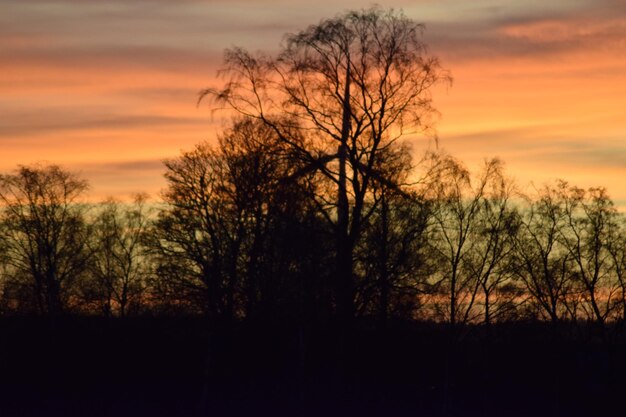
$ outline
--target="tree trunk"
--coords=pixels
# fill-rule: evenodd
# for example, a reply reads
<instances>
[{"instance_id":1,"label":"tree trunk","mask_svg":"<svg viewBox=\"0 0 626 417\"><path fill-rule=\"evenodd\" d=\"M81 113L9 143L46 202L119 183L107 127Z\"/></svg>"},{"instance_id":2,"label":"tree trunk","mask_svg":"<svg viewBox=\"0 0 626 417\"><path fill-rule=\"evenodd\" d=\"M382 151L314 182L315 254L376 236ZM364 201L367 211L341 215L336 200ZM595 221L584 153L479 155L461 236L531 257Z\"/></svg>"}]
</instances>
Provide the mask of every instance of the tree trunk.
<instances>
[{"instance_id":1,"label":"tree trunk","mask_svg":"<svg viewBox=\"0 0 626 417\"><path fill-rule=\"evenodd\" d=\"M54 320L61 312L60 287L58 282L54 276L47 276L47 305L48 315Z\"/></svg>"},{"instance_id":2,"label":"tree trunk","mask_svg":"<svg viewBox=\"0 0 626 417\"><path fill-rule=\"evenodd\" d=\"M381 232L380 247L379 270L380 299L379 302L379 319L383 325L387 322L389 309L389 284L388 261L388 236L389 232L388 221L388 204L385 197L385 191L383 190L381 201Z\"/></svg>"},{"instance_id":3,"label":"tree trunk","mask_svg":"<svg viewBox=\"0 0 626 417\"><path fill-rule=\"evenodd\" d=\"M456 317L457 313L456 308L457 299L456 290L456 272L454 266L453 268L451 281L450 292L450 327L453 333L456 325Z\"/></svg>"},{"instance_id":4,"label":"tree trunk","mask_svg":"<svg viewBox=\"0 0 626 417\"><path fill-rule=\"evenodd\" d=\"M342 132L341 142L338 149L339 169L337 207L337 252L336 256L337 266L337 301L337 313L341 320L348 322L352 319L354 312L354 302L352 270L352 246L349 233L349 207L347 191L347 174L346 169L348 153L347 144L350 131L350 119L351 115L350 100L350 65L348 60L346 75L343 109Z\"/></svg>"},{"instance_id":5,"label":"tree trunk","mask_svg":"<svg viewBox=\"0 0 626 417\"><path fill-rule=\"evenodd\" d=\"M490 323L490 308L489 291L485 288L483 288L485 296L485 308L484 323L489 329Z\"/></svg>"}]
</instances>

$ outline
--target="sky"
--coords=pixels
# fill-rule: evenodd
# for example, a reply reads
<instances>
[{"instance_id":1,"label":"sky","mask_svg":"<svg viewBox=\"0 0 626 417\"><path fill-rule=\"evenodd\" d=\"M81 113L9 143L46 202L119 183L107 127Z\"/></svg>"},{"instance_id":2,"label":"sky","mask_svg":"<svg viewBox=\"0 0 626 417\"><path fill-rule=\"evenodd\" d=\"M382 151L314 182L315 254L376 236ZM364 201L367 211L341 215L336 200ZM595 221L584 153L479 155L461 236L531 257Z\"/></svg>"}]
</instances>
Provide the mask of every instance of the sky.
<instances>
[{"instance_id":1,"label":"sky","mask_svg":"<svg viewBox=\"0 0 626 417\"><path fill-rule=\"evenodd\" d=\"M253 51L276 52L284 35L351 9L369 7L371 3L349 0L288 1L284 0L27 0L0 0L0 172L9 172L21 164L54 163L79 173L90 182L90 197L97 200L110 196L126 199L136 192L147 192L155 198L165 186L163 159L174 157L204 140L213 141L226 122L212 116L210 108L196 105L199 90L221 84L217 76L225 48L240 46ZM622 0L399 0L378 2L379 6L400 9L409 17L426 25L424 40L454 78L452 86L437 88L432 95L440 116L436 126L440 147L475 169L485 158L498 157L505 161L507 172L523 187L562 178L582 187L605 186L621 208L626 208L626 38L626 2ZM416 154L433 145L425 138L413 138Z\"/></svg>"}]
</instances>

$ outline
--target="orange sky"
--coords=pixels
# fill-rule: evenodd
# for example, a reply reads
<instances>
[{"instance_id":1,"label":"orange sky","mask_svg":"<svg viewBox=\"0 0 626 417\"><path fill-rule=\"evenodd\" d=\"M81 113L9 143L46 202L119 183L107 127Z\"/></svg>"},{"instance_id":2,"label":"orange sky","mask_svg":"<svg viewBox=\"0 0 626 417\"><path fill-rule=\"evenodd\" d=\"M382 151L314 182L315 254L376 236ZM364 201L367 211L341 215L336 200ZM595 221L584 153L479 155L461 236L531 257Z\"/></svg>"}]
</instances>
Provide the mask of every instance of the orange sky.
<instances>
[{"instance_id":1,"label":"orange sky","mask_svg":"<svg viewBox=\"0 0 626 417\"><path fill-rule=\"evenodd\" d=\"M175 156L202 140L214 138L220 127L220 120L211 120L209 108L195 106L198 90L216 84L215 75L220 65L223 49L235 45L254 50L275 51L284 33L294 31L351 8L361 7L367 3L349 0L319 0L315 2L232 0L142 0L126 1L34 0L22 1L0 0L0 171L9 171L18 165L41 161L54 162L82 173L90 182L93 199L112 195L123 198L137 191L147 191L155 197L164 185L162 159ZM621 183L626 170L626 2L619 0L437 0L379 1L380 5L402 8L408 16L426 24L425 40L455 77L453 87L435 91L435 104L442 115L437 129L441 146L473 167L486 157L498 156L506 162L508 172L522 185L561 177L579 186L603 185L620 205L626 208L626 187ZM416 150L426 146L426 140L416 140Z\"/></svg>"}]
</instances>

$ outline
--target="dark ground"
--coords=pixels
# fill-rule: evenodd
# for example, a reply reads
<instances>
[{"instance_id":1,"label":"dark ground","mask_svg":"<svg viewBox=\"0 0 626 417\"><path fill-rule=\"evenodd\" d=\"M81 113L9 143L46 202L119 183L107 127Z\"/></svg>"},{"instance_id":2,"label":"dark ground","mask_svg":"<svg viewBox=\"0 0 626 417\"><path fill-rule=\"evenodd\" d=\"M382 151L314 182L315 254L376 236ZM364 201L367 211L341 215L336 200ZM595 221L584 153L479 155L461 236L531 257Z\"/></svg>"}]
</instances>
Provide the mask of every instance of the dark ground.
<instances>
[{"instance_id":1,"label":"dark ground","mask_svg":"<svg viewBox=\"0 0 626 417\"><path fill-rule=\"evenodd\" d=\"M547 324L518 324L493 327L490 339L483 336L484 329L474 329L460 343L450 344L446 327L432 324L393 323L384 331L366 322L357 322L351 335L327 325L310 326L238 324L229 331L214 329L209 336L205 322L194 318L109 320L97 318L72 318L56 323L54 332L44 319L7 317L0 319L0 416L238 416L534 416L624 416L626 385L626 346L621 342L606 343L580 338L554 338Z\"/></svg>"}]
</instances>

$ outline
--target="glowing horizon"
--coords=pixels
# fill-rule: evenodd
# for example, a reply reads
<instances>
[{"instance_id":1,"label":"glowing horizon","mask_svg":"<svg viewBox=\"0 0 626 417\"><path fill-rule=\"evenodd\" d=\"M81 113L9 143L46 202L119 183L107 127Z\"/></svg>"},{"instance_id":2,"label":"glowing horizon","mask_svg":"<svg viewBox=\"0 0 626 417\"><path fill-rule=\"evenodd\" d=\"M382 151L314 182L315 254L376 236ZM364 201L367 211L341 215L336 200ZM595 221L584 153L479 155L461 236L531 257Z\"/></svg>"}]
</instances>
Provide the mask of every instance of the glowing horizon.
<instances>
[{"instance_id":1,"label":"glowing horizon","mask_svg":"<svg viewBox=\"0 0 626 417\"><path fill-rule=\"evenodd\" d=\"M216 77L224 49L236 45L253 50L275 51L284 35L363 4L354 0L319 1L314 5L295 6L283 0L252 1L184 0L176 3L159 0L84 2L73 0L34 0L18 2L0 1L3 12L0 16L0 116L0 141L2 148L0 171L5 172L24 165L47 160L78 172L91 183L90 197L98 200L110 195L122 198L143 190L155 198L164 185L162 159L174 157L203 140L213 140L222 126L206 106L196 107L197 91L220 82ZM440 146L472 167L489 157L501 157L509 172L521 185L561 178L581 187L606 186L611 197L623 207L626 202L626 189L620 181L626 169L626 5L618 0L521 1L517 0L443 1L380 1L382 7L402 8L407 16L426 24L425 40L431 51L454 76L453 87L434 90L435 107L442 113L437 128ZM415 143L417 152L429 145L425 140Z\"/></svg>"}]
</instances>

